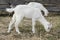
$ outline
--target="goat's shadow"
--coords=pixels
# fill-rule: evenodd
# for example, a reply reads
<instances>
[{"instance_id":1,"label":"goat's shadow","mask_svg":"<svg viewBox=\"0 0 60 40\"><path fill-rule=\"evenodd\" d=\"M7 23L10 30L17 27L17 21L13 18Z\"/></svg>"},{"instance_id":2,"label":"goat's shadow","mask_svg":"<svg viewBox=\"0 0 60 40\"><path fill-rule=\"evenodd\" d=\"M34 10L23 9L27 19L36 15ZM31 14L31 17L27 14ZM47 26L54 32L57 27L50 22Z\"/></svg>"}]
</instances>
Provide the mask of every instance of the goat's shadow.
<instances>
[{"instance_id":1,"label":"goat's shadow","mask_svg":"<svg viewBox=\"0 0 60 40\"><path fill-rule=\"evenodd\" d=\"M1 33L0 34L1 35L5 35L5 36L10 34L11 33L3 32Z\"/></svg>"},{"instance_id":2,"label":"goat's shadow","mask_svg":"<svg viewBox=\"0 0 60 40\"><path fill-rule=\"evenodd\" d=\"M29 33L22 33L20 34L14 34L13 37L22 39L25 38L30 38L37 35Z\"/></svg>"},{"instance_id":3,"label":"goat's shadow","mask_svg":"<svg viewBox=\"0 0 60 40\"><path fill-rule=\"evenodd\" d=\"M5 32L1 32L0 35L2 35L6 36L11 34L11 32L9 34L6 30ZM15 29L10 30L12 31L13 30Z\"/></svg>"}]
</instances>

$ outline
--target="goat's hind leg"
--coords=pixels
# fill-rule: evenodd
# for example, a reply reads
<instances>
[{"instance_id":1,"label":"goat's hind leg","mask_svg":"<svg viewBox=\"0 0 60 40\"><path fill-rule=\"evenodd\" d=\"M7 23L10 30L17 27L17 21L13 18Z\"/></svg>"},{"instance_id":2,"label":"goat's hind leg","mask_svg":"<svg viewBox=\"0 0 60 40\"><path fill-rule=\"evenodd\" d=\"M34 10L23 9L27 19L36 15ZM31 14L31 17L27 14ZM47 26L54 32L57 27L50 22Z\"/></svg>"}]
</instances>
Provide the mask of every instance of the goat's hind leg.
<instances>
[{"instance_id":1,"label":"goat's hind leg","mask_svg":"<svg viewBox=\"0 0 60 40\"><path fill-rule=\"evenodd\" d=\"M20 32L18 26L21 21L23 17L19 16L21 17L17 16L16 18L15 27L17 33L20 34Z\"/></svg>"},{"instance_id":2,"label":"goat's hind leg","mask_svg":"<svg viewBox=\"0 0 60 40\"><path fill-rule=\"evenodd\" d=\"M9 24L8 31L7 31L9 34L12 28L13 23L14 25L15 19L15 13L12 18L12 19Z\"/></svg>"}]
</instances>

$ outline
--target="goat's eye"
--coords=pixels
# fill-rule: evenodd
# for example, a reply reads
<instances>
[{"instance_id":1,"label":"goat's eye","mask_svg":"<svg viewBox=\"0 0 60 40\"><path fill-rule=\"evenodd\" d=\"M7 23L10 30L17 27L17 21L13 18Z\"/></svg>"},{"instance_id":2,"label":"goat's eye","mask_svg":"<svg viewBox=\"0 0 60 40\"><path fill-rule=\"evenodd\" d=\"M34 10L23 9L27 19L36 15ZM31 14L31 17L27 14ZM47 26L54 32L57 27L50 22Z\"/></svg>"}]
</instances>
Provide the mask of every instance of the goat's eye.
<instances>
[{"instance_id":1,"label":"goat's eye","mask_svg":"<svg viewBox=\"0 0 60 40\"><path fill-rule=\"evenodd\" d=\"M50 29L50 27L47 28Z\"/></svg>"}]
</instances>

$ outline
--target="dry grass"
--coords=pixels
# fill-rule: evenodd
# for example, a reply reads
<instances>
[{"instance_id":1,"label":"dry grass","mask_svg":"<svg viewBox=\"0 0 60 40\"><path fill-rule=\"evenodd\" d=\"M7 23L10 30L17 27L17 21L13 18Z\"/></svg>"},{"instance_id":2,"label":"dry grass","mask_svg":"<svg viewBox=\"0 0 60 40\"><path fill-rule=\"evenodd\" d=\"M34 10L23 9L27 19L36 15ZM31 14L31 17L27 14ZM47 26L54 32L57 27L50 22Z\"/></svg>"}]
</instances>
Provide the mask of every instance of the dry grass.
<instances>
[{"instance_id":1,"label":"dry grass","mask_svg":"<svg viewBox=\"0 0 60 40\"><path fill-rule=\"evenodd\" d=\"M51 15L45 18L53 24L53 26L50 32L49 33L45 32L44 27L38 22L36 22L36 27L35 25L36 29L36 33L34 35L31 31L31 20L28 19L28 21L22 21L20 25L19 24L19 28L22 34L20 35L18 35L15 31L15 29L12 29L11 33L7 34L6 32L8 27L8 25L11 19L11 17L0 17L0 40L60 40L60 16L58 15L53 14L53 16ZM24 18L24 20L25 20L25 19Z\"/></svg>"}]
</instances>

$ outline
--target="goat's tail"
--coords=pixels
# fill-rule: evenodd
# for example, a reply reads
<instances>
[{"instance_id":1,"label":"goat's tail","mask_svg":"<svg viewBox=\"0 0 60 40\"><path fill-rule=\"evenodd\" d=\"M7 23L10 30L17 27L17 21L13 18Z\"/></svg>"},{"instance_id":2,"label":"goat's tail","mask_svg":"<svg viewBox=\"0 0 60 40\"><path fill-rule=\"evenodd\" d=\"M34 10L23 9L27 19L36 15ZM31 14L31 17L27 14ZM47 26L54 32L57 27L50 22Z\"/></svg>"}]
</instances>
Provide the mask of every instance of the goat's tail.
<instances>
[{"instance_id":1,"label":"goat's tail","mask_svg":"<svg viewBox=\"0 0 60 40\"><path fill-rule=\"evenodd\" d=\"M6 8L6 11L11 13L12 12L14 11L14 8Z\"/></svg>"}]
</instances>

